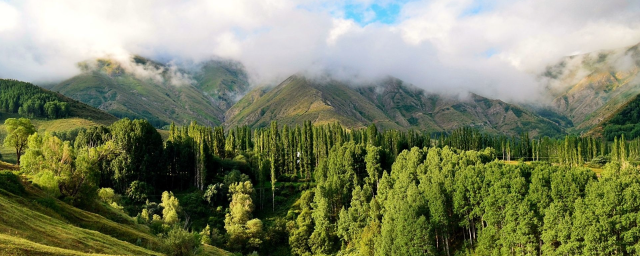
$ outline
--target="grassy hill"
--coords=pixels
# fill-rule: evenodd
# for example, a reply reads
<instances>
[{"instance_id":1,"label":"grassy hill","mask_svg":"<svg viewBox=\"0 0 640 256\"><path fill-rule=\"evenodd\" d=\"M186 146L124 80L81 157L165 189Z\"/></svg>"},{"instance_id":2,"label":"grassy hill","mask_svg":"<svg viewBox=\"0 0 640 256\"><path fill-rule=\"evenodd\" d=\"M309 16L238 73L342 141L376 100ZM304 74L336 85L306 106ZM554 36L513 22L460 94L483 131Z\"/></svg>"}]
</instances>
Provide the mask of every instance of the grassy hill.
<instances>
[{"instance_id":1,"label":"grassy hill","mask_svg":"<svg viewBox=\"0 0 640 256\"><path fill-rule=\"evenodd\" d=\"M81 253L94 253L120 255L142 254L147 255L162 255L149 249L157 249L161 246L157 238L149 232L148 228L137 224L130 218L118 213L104 205L98 205L102 210L121 222L117 222L97 214L88 212L75 208L49 196L45 193L30 185L13 174L5 171L0 173L0 204L0 249L0 254L5 255L71 255ZM135 243L148 247L135 246Z\"/></svg>"},{"instance_id":2,"label":"grassy hill","mask_svg":"<svg viewBox=\"0 0 640 256\"><path fill-rule=\"evenodd\" d=\"M134 219L102 203L97 202L91 207L93 212L81 210L49 196L44 192L30 184L25 177L21 177L7 171L0 171L0 255L151 255L163 255L162 250L163 246L157 236L153 235L148 227L136 223ZM226 251L210 246L204 246L198 255L230 255ZM0 170L4 166L0 163Z\"/></svg>"},{"instance_id":3,"label":"grassy hill","mask_svg":"<svg viewBox=\"0 0 640 256\"><path fill-rule=\"evenodd\" d=\"M4 161L12 163L16 162L16 155L13 149L3 147L2 142L5 136L4 121L9 118L15 118L26 117L30 118L36 127L38 132L62 132L82 128L101 125L109 125L117 120L117 117L88 105L65 96L58 93L41 88L30 83L13 80L4 79L0 79L0 152ZM64 114L60 113L53 117L49 116L45 110L45 106L50 103L58 104L62 103L66 104L66 110Z\"/></svg>"},{"instance_id":4,"label":"grassy hill","mask_svg":"<svg viewBox=\"0 0 640 256\"><path fill-rule=\"evenodd\" d=\"M266 93L261 88L251 91L233 107L227 111L226 125L248 125L254 127L263 127L268 125L270 121L277 120L281 124L300 124L308 119L315 124L338 122L350 128L361 128L373 123L382 129L418 129L430 132L450 131L463 126L473 126L492 133L517 134L524 131L530 131L532 135L544 135L553 136L564 132L558 125L523 108L497 100L491 100L478 95L471 95L466 99L461 99L426 93L422 90L394 78L386 79L375 85L354 87L333 79L311 79L294 75Z\"/></svg>"},{"instance_id":5,"label":"grassy hill","mask_svg":"<svg viewBox=\"0 0 640 256\"><path fill-rule=\"evenodd\" d=\"M628 48L609 51L604 51L568 57L557 64L548 68L544 76L550 80L550 92L555 99L553 103L554 109L558 113L567 117L571 120L574 126L569 130L576 133L588 131L603 121L640 93L640 81L639 77L640 69L640 44Z\"/></svg>"},{"instance_id":6,"label":"grassy hill","mask_svg":"<svg viewBox=\"0 0 640 256\"><path fill-rule=\"evenodd\" d=\"M25 116L32 118L49 119L57 119L61 117L51 117L46 114L45 106L49 103L65 103L67 109L64 114L59 114L60 116L83 119L94 122L106 125L110 124L117 120L116 117L93 107L55 92L50 91L29 83L15 80L5 79L0 79L0 119L3 120L10 117Z\"/></svg>"}]
</instances>

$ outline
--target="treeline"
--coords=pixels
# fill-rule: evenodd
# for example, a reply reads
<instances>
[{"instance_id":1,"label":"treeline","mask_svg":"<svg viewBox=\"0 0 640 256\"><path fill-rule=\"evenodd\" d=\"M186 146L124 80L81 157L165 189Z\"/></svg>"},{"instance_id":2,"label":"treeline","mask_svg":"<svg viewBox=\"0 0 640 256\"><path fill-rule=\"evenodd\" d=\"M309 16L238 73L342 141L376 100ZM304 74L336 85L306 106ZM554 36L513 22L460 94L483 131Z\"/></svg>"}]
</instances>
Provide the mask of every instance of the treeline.
<instances>
[{"instance_id":1,"label":"treeline","mask_svg":"<svg viewBox=\"0 0 640 256\"><path fill-rule=\"evenodd\" d=\"M498 159L505 160L541 161L573 166L582 166L586 164L601 166L610 161L628 161L636 163L640 162L640 138L629 140L623 135L619 137L612 137L611 141L601 138L587 136L583 137L571 135L567 135L563 138L531 138L528 133L523 133L518 136L500 136L485 134L470 128L462 128L454 131L450 135L445 134L435 137L435 146L442 148L444 146L465 150L482 150L486 148L496 149Z\"/></svg>"},{"instance_id":2,"label":"treeline","mask_svg":"<svg viewBox=\"0 0 640 256\"><path fill-rule=\"evenodd\" d=\"M52 92L47 91L32 84L15 80L5 79L0 79L0 111L19 114L23 116L32 118L37 117L52 118L50 119L65 117L69 115L70 111L68 103L60 100L59 96Z\"/></svg>"}]
</instances>

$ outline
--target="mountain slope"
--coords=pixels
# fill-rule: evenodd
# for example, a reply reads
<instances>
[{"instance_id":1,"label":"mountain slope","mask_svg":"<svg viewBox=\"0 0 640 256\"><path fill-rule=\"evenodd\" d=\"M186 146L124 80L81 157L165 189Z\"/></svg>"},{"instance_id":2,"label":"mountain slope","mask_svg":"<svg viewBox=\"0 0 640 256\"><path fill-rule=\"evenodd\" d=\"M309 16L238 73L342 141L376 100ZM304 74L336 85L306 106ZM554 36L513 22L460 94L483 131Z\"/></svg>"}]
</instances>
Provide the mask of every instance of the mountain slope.
<instances>
[{"instance_id":1,"label":"mountain slope","mask_svg":"<svg viewBox=\"0 0 640 256\"><path fill-rule=\"evenodd\" d=\"M528 130L533 136L542 135L554 136L561 133L562 129L556 124L520 107L497 100L492 100L473 94L466 99L429 94L411 85L404 84L401 80L393 78L386 79L374 85L354 87L332 79L310 79L294 75L263 95L263 90L255 90L249 93L227 112L227 126L244 125L255 127L263 127L273 120L288 124L300 124L304 121L309 120L316 124L338 122L350 128L360 128L373 123L382 129L418 129L429 132L437 132L450 131L463 126L474 126L491 133L501 133L514 135Z\"/></svg>"},{"instance_id":2,"label":"mountain slope","mask_svg":"<svg viewBox=\"0 0 640 256\"><path fill-rule=\"evenodd\" d=\"M194 120L200 123L208 125L218 125L222 122L224 112L228 107L236 89L241 92L246 89L246 79L240 78L236 80L232 79L235 75L242 76L242 71L219 64L208 63L196 74L195 79L187 72L170 65L164 65L136 56L129 60L100 59L95 62L87 62L79 64L83 73L55 86L51 89L106 111L118 117L143 118L149 120L155 127L162 127L174 122L181 124L187 124ZM208 94L200 90L198 86L207 90Z\"/></svg>"},{"instance_id":3,"label":"mountain slope","mask_svg":"<svg viewBox=\"0 0 640 256\"><path fill-rule=\"evenodd\" d=\"M544 76L550 80L549 91L554 98L553 107L558 113L571 119L574 126L571 130L577 132L582 132L591 129L625 104L640 92L640 81L639 77L640 69L640 44L635 46L623 49L586 54L568 57L557 64L548 68Z\"/></svg>"},{"instance_id":4,"label":"mountain slope","mask_svg":"<svg viewBox=\"0 0 640 256\"><path fill-rule=\"evenodd\" d=\"M626 139L634 139L640 137L640 93L633 98L605 119L599 124L587 133L591 135L602 136L608 140L613 141L615 137L620 137L624 135Z\"/></svg>"},{"instance_id":5,"label":"mountain slope","mask_svg":"<svg viewBox=\"0 0 640 256\"><path fill-rule=\"evenodd\" d=\"M364 127L370 123L374 123L384 128L401 128L389 120L383 113L364 97L343 83L334 80L320 81L306 78L298 75L293 75L274 88L257 99L255 93L251 93L238 103L247 106L238 112L236 108L231 108L238 113L229 113L226 124L230 126L239 125L248 125L254 127L266 127L273 119L282 124L299 124L306 120L310 120L315 124L321 124L339 122L348 127ZM252 97L252 100L244 100L248 97Z\"/></svg>"},{"instance_id":6,"label":"mountain slope","mask_svg":"<svg viewBox=\"0 0 640 256\"><path fill-rule=\"evenodd\" d=\"M375 104L392 120L404 128L416 128L432 132L448 131L465 126L475 127L487 132L515 135L527 131L533 135L554 136L563 132L561 128L556 124L521 107L498 100L489 99L476 94L471 94L467 97L462 98L452 97L431 93L427 93L422 90L395 78L387 78L377 85L366 87L359 87L357 90Z\"/></svg>"},{"instance_id":7,"label":"mountain slope","mask_svg":"<svg viewBox=\"0 0 640 256\"><path fill-rule=\"evenodd\" d=\"M238 99L248 90L249 86L248 77L241 63L230 61L212 60L206 62L194 73L193 77L195 81L195 86L206 95L210 97L215 105L222 110L226 110L232 107Z\"/></svg>"}]
</instances>

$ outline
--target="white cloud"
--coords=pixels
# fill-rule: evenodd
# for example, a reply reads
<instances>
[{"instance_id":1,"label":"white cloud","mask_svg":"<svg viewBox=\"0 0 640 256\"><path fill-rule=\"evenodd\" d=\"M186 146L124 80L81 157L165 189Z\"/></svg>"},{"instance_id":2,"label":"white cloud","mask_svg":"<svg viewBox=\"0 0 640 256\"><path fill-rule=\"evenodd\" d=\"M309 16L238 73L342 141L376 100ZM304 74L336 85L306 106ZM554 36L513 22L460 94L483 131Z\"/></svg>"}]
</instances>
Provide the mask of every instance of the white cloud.
<instances>
[{"instance_id":1,"label":"white cloud","mask_svg":"<svg viewBox=\"0 0 640 256\"><path fill-rule=\"evenodd\" d=\"M19 17L19 13L15 8L8 4L3 2L0 2L0 33L5 32L11 31L17 25Z\"/></svg>"},{"instance_id":2,"label":"white cloud","mask_svg":"<svg viewBox=\"0 0 640 256\"><path fill-rule=\"evenodd\" d=\"M548 65L567 55L623 47L640 42L640 1L616 0L532 0L510 1L436 0L412 1L403 5L397 22L388 25L374 22L363 27L344 18L343 1L319 0L294 1L290 0L258 1L251 0L217 1L196 0L182 1L159 0L115 1L54 0L50 1L0 2L0 77L36 81L65 79L77 73L76 62L98 57L136 54L164 61L196 62L216 56L238 60L244 63L255 83L276 82L298 71L331 71L341 76L365 80L392 75L427 89L442 91L471 91L508 100L526 100L539 93L543 87L536 82L536 76ZM353 0L352 3L366 6L376 2L371 0ZM479 5L483 7L476 14L471 10ZM384 0L382 4L388 4L393 0Z\"/></svg>"}]
</instances>

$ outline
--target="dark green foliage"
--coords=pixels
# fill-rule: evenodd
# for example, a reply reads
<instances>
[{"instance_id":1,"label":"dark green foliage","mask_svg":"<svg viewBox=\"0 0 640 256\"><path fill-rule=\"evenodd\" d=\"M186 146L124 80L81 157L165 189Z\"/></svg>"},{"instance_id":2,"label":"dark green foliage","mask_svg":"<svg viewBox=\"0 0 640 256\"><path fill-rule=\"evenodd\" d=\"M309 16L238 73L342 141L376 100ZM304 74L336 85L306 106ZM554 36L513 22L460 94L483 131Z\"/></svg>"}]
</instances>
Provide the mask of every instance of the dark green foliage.
<instances>
[{"instance_id":1,"label":"dark green foliage","mask_svg":"<svg viewBox=\"0 0 640 256\"><path fill-rule=\"evenodd\" d=\"M8 171L0 171L0 189L2 189L6 191L14 194L19 195L24 194L25 190L18 176L13 173L14 172Z\"/></svg>"},{"instance_id":2,"label":"dark green foliage","mask_svg":"<svg viewBox=\"0 0 640 256\"><path fill-rule=\"evenodd\" d=\"M634 139L640 137L640 95L638 95L624 106L608 120L603 125L604 129L603 134L607 140L612 141L616 137L624 136L629 139Z\"/></svg>"},{"instance_id":3,"label":"dark green foliage","mask_svg":"<svg viewBox=\"0 0 640 256\"><path fill-rule=\"evenodd\" d=\"M11 113L15 113L25 117L34 118L46 118L53 119L62 118L70 116L87 118L99 121L114 121L115 117L63 96L57 93L46 90L32 84L15 80L7 79L0 79L0 112Z\"/></svg>"},{"instance_id":4,"label":"dark green foliage","mask_svg":"<svg viewBox=\"0 0 640 256\"><path fill-rule=\"evenodd\" d=\"M136 180L148 182L151 186L156 187L156 184L160 182L158 173L162 168L163 143L159 134L153 126L149 122L142 120L136 120L132 121L125 118L113 124L109 128L114 146L120 150L111 162L110 167L113 172L113 176L115 184L114 188L120 193L124 193L131 183Z\"/></svg>"}]
</instances>

